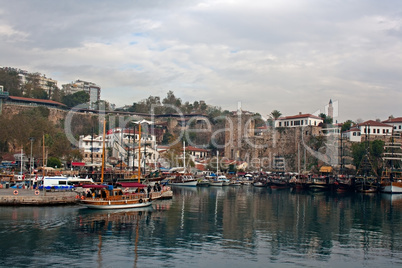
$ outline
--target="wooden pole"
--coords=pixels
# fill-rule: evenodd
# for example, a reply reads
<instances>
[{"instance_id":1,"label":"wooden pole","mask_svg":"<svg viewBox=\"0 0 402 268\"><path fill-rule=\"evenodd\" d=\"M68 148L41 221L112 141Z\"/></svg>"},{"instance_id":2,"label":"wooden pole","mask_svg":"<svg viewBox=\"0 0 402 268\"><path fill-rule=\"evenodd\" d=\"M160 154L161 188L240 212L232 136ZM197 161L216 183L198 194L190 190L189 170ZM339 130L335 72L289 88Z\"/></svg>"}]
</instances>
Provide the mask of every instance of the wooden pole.
<instances>
[{"instance_id":1,"label":"wooden pole","mask_svg":"<svg viewBox=\"0 0 402 268\"><path fill-rule=\"evenodd\" d=\"M103 129L103 149L102 156L101 177L101 184L103 184L104 176L104 171L105 155L105 138L106 124L106 120L104 120Z\"/></svg>"},{"instance_id":2,"label":"wooden pole","mask_svg":"<svg viewBox=\"0 0 402 268\"><path fill-rule=\"evenodd\" d=\"M139 123L139 140L138 142L139 146L138 144L139 149L138 160L138 183L140 183L141 173L141 123Z\"/></svg>"}]
</instances>

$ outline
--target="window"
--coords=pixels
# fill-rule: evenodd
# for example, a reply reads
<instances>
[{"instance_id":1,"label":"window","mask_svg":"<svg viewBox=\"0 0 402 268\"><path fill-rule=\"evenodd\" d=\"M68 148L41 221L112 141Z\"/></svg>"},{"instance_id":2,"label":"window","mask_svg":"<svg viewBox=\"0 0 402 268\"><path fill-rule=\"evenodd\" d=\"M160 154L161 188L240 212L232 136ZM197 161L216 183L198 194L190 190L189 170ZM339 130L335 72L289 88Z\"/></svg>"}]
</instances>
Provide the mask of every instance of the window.
<instances>
[{"instance_id":1,"label":"window","mask_svg":"<svg viewBox=\"0 0 402 268\"><path fill-rule=\"evenodd\" d=\"M402 129L402 125L399 125L399 129Z\"/></svg>"},{"instance_id":2,"label":"window","mask_svg":"<svg viewBox=\"0 0 402 268\"><path fill-rule=\"evenodd\" d=\"M282 125L282 122L279 122L279 127L283 126Z\"/></svg>"}]
</instances>

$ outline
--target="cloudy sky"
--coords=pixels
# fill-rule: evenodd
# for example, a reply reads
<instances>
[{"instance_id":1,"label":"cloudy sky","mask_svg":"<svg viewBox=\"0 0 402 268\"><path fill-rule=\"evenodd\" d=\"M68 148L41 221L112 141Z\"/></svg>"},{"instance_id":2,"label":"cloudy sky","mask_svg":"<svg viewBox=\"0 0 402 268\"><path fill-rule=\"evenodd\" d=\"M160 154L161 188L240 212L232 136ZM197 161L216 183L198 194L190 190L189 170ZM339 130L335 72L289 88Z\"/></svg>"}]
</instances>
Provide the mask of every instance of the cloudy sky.
<instances>
[{"instance_id":1,"label":"cloudy sky","mask_svg":"<svg viewBox=\"0 0 402 268\"><path fill-rule=\"evenodd\" d=\"M230 110L236 110L240 101L244 110L258 112L264 116L276 109L287 115L323 111L330 100L337 101L339 114L337 120L355 119L386 119L389 115L402 116L402 4L400 0L379 1L375 0L252 0L198 0L90 1L0 0L0 65L19 68L32 72L39 72L58 81L58 86L79 79L94 82L102 87L102 98L121 107L142 100L152 95L164 98L169 90L184 101L204 100L208 103Z\"/></svg>"}]
</instances>

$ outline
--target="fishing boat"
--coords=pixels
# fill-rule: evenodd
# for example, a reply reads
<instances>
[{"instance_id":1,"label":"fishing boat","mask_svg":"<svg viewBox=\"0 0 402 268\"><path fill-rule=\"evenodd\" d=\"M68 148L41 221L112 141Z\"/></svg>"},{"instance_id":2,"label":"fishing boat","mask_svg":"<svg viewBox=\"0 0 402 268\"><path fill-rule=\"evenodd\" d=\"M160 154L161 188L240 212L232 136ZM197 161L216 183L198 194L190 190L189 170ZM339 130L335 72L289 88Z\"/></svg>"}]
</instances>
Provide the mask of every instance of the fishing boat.
<instances>
[{"instance_id":1,"label":"fishing boat","mask_svg":"<svg viewBox=\"0 0 402 268\"><path fill-rule=\"evenodd\" d=\"M384 146L383 161L384 161L383 168L383 172L381 178L381 191L385 193L390 193L392 194L397 193L402 194L402 150L401 143L394 140L401 136L394 133L393 132L390 142L386 142Z\"/></svg>"},{"instance_id":2,"label":"fishing boat","mask_svg":"<svg viewBox=\"0 0 402 268\"><path fill-rule=\"evenodd\" d=\"M87 190L85 195L81 196L81 204L91 209L116 209L137 208L150 206L152 203L150 198L148 194L140 190L145 188L146 185L138 183L121 183L123 188L118 187L116 188L112 185L99 184L97 185L83 185L82 187ZM130 191L129 188L135 188Z\"/></svg>"}]
</instances>

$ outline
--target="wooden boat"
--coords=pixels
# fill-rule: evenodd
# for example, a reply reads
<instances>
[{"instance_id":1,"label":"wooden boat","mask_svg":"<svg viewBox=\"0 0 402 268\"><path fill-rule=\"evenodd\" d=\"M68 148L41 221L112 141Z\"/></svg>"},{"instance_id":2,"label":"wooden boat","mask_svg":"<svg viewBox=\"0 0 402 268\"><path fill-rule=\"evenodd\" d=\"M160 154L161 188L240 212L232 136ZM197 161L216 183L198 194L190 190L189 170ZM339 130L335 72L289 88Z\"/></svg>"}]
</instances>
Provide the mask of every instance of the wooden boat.
<instances>
[{"instance_id":1,"label":"wooden boat","mask_svg":"<svg viewBox=\"0 0 402 268\"><path fill-rule=\"evenodd\" d=\"M81 204L91 209L116 209L135 208L146 207L152 204L151 200L145 192L139 191L147 186L139 183L127 183L122 187L126 187L124 189L120 188L116 188L112 185L83 185L83 188L87 189L86 195L81 196ZM128 189L129 187L137 189L131 192Z\"/></svg>"},{"instance_id":2,"label":"wooden boat","mask_svg":"<svg viewBox=\"0 0 402 268\"><path fill-rule=\"evenodd\" d=\"M386 142L384 146L383 161L384 159L384 171L381 177L381 191L385 193L389 193L393 194L395 193L402 194L402 168L401 170L402 162L402 148L401 143L394 142L397 135L393 133L392 137L390 142Z\"/></svg>"}]
</instances>

